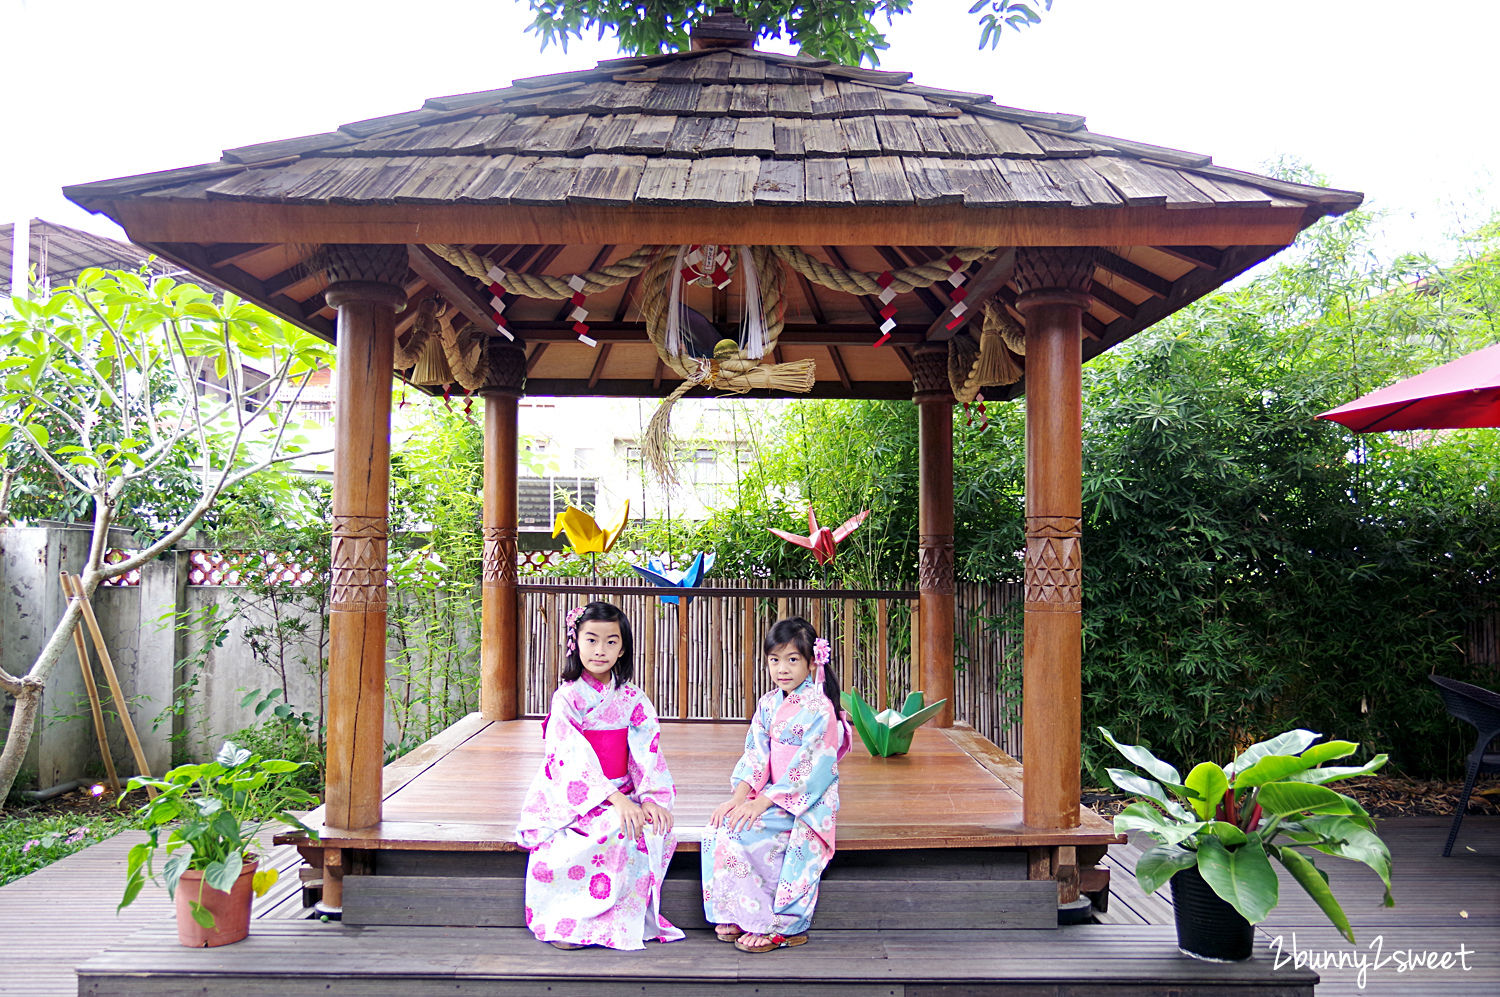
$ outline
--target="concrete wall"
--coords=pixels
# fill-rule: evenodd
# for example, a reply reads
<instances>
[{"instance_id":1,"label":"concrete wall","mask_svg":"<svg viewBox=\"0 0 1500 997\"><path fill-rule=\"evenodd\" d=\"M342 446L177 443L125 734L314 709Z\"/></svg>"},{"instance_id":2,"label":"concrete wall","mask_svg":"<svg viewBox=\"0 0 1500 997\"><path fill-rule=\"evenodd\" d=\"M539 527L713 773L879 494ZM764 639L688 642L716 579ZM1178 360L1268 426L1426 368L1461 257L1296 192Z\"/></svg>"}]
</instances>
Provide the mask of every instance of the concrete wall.
<instances>
[{"instance_id":1,"label":"concrete wall","mask_svg":"<svg viewBox=\"0 0 1500 997\"><path fill-rule=\"evenodd\" d=\"M282 675L254 656L245 631L273 617L241 586L189 585L189 551L180 549L143 567L138 585L101 588L92 601L150 770L158 775L172 764L174 732L180 736L179 757L209 758L226 737L257 722L252 703L241 705L248 692L283 687ZM13 675L25 675L65 608L58 575L61 570L77 572L87 551L87 529L0 528L0 666ZM38 727L24 767L42 787L103 773L85 689L71 642L49 679ZM464 609L465 599L477 599L477 588L471 594L444 597L457 600L456 621L418 619L411 629L417 640L404 648L393 626L387 704L443 698L443 687L417 682L409 689L401 680L395 664L410 658L419 670L425 663L420 633L431 627L439 644L456 644L460 655L446 694L451 703L466 695L470 709L477 709L477 618ZM326 682L319 679L318 615L289 613L306 623L307 639L288 645L285 655L287 700L294 709L319 715ZM105 709L112 758L121 777L137 772L122 725L114 713L109 687L90 640L89 654ZM199 626L174 626L175 615L187 609L195 619L211 607L228 623L228 634L215 645ZM396 591L392 619L402 610L420 613L420 604ZM167 713L180 686L190 704L184 718ZM388 709L385 738L391 744L400 738L394 709ZM4 696L0 735L8 728L11 702ZM112 546L129 548L129 535L112 537Z\"/></svg>"},{"instance_id":2,"label":"concrete wall","mask_svg":"<svg viewBox=\"0 0 1500 997\"><path fill-rule=\"evenodd\" d=\"M26 675L66 608L58 573L78 571L87 553L90 532L84 529L36 528L0 528L0 663L11 675ZM151 564L143 573L143 585L99 590L92 603L149 767L159 772L171 759L166 730L153 731L153 720L171 700L173 659L161 656L160 640L153 631L155 617L170 609L170 601L163 603L163 566ZM45 786L102 771L86 691L71 641L53 670L43 700L41 718L23 769L36 773L37 784ZM133 774L136 769L107 681L89 641L90 655L106 716L106 728L118 773ZM8 729L11 704L7 703L3 726ZM116 542L126 546L129 537L121 535Z\"/></svg>"}]
</instances>

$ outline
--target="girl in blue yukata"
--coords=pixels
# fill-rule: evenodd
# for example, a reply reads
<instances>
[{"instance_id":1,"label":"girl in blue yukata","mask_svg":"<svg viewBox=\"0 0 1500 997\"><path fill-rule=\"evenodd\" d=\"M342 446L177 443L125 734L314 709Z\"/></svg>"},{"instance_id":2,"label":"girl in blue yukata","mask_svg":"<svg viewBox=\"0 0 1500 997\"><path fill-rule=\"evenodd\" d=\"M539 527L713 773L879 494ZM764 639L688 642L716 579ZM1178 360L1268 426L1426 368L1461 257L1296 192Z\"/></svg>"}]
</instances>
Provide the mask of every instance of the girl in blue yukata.
<instances>
[{"instance_id":1,"label":"girl in blue yukata","mask_svg":"<svg viewBox=\"0 0 1500 997\"><path fill-rule=\"evenodd\" d=\"M817 900L820 878L835 849L835 825L839 807L838 762L849 749L853 732L841 713L837 676L826 667L830 657L829 646L806 621L795 617L776 622L766 636L763 647L774 690L760 699L747 736L744 753L731 775L732 796L714 810L700 845L705 913L721 941L732 942L743 952L762 953L806 943Z\"/></svg>"},{"instance_id":2,"label":"girl in blue yukata","mask_svg":"<svg viewBox=\"0 0 1500 997\"><path fill-rule=\"evenodd\" d=\"M566 661L543 728L544 759L527 794L517 826L517 842L530 851L525 886L525 921L538 939L568 950L598 945L618 949L640 949L647 940L670 942L684 934L660 914L661 884L676 844L671 813L676 790L660 748L660 725L646 693L632 683L632 636L628 619L612 603L594 602L566 614Z\"/></svg>"}]
</instances>

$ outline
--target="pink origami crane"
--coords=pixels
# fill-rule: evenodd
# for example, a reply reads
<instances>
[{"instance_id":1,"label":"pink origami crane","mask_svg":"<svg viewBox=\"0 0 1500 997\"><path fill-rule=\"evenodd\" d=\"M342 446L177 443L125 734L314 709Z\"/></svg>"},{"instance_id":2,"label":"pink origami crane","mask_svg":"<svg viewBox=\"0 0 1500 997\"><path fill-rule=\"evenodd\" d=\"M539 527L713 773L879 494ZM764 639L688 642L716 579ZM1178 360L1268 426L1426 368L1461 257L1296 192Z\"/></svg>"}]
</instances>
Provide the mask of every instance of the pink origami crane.
<instances>
[{"instance_id":1,"label":"pink origami crane","mask_svg":"<svg viewBox=\"0 0 1500 997\"><path fill-rule=\"evenodd\" d=\"M810 533L804 537L773 528L768 528L770 532L796 545L810 550L819 566L831 564L835 558L837 545L846 539L866 518L871 510L866 509L847 520L835 530L819 526L812 508L808 507L808 518Z\"/></svg>"}]
</instances>

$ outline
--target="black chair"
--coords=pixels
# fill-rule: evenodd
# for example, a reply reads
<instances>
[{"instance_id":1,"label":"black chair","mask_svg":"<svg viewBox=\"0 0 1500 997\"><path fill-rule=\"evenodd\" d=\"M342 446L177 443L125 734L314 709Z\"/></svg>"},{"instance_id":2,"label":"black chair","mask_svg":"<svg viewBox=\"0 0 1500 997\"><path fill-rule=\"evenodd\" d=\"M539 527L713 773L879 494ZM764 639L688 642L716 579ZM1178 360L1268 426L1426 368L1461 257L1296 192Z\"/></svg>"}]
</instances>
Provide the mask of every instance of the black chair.
<instances>
[{"instance_id":1,"label":"black chair","mask_svg":"<svg viewBox=\"0 0 1500 997\"><path fill-rule=\"evenodd\" d=\"M1454 843L1476 780L1481 773L1500 772L1500 752L1487 751L1493 741L1500 737L1500 694L1481 687L1439 675L1429 675L1430 680L1438 687L1446 708L1451 715L1474 726L1479 734L1475 747L1467 757L1466 780L1443 853L1444 858L1450 856Z\"/></svg>"}]
</instances>

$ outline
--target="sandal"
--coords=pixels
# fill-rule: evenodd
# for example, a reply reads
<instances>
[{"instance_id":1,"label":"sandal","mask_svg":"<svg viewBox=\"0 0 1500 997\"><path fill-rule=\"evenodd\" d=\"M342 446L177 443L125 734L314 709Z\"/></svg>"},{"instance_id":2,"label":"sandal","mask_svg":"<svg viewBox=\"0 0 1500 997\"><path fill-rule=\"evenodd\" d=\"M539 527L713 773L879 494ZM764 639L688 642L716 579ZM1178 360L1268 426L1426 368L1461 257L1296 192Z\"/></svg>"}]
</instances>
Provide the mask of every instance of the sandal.
<instances>
[{"instance_id":1,"label":"sandal","mask_svg":"<svg viewBox=\"0 0 1500 997\"><path fill-rule=\"evenodd\" d=\"M788 936L777 934L761 935L763 934L747 935L735 939L735 945L738 950L753 954L761 954L785 947L793 947L802 945L808 942L808 935L804 933L800 935ZM745 937L758 937L765 940L760 944L750 944L745 941Z\"/></svg>"},{"instance_id":2,"label":"sandal","mask_svg":"<svg viewBox=\"0 0 1500 997\"><path fill-rule=\"evenodd\" d=\"M564 941L549 941L547 944L559 949L566 950L576 950L591 947L583 944Z\"/></svg>"},{"instance_id":3,"label":"sandal","mask_svg":"<svg viewBox=\"0 0 1500 997\"><path fill-rule=\"evenodd\" d=\"M717 940L721 942L733 942L743 934L743 930L737 924L727 923L715 925L715 932Z\"/></svg>"}]
</instances>

